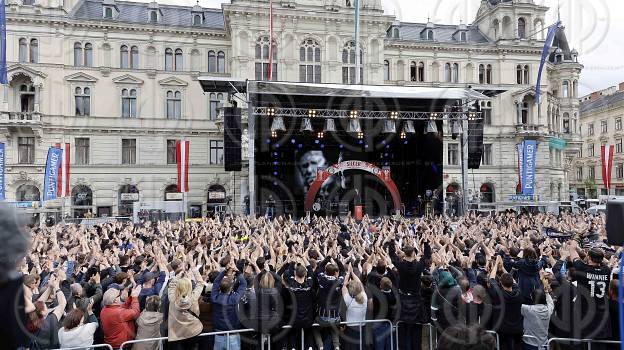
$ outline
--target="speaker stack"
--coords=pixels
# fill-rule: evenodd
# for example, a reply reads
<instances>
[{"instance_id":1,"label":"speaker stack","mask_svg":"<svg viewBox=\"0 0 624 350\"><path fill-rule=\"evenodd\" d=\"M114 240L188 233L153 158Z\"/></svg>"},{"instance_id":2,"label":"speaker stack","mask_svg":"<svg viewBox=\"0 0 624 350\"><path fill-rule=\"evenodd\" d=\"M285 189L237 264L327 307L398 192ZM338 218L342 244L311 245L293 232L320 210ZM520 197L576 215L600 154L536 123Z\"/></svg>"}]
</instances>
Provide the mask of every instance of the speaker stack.
<instances>
[{"instance_id":1,"label":"speaker stack","mask_svg":"<svg viewBox=\"0 0 624 350\"><path fill-rule=\"evenodd\" d=\"M484 120L481 118L475 120L471 119L468 120L468 169L479 169L481 162L483 154L483 142ZM481 112L480 106L478 102L476 102L477 112Z\"/></svg>"},{"instance_id":2,"label":"speaker stack","mask_svg":"<svg viewBox=\"0 0 624 350\"><path fill-rule=\"evenodd\" d=\"M608 243L611 245L620 246L624 245L624 200L611 200L607 202L606 209L607 209L606 218L606 227L608 239Z\"/></svg>"},{"instance_id":3,"label":"speaker stack","mask_svg":"<svg viewBox=\"0 0 624 350\"><path fill-rule=\"evenodd\" d=\"M224 115L224 165L225 171L241 171L242 167L241 140L242 142L241 119L241 109L236 107L223 107Z\"/></svg>"}]
</instances>

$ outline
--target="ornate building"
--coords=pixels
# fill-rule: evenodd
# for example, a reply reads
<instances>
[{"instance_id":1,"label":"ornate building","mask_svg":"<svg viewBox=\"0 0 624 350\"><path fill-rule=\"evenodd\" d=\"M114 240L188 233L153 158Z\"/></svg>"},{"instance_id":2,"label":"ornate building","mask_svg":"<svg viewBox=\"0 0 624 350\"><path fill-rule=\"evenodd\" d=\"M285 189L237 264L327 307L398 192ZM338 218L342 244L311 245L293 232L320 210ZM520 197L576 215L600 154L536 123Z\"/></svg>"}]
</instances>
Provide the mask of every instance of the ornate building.
<instances>
[{"instance_id":1,"label":"ornate building","mask_svg":"<svg viewBox=\"0 0 624 350\"><path fill-rule=\"evenodd\" d=\"M10 85L4 86L0 112L0 142L7 143L7 200L22 202L39 201L47 147L64 142L71 143L71 199L46 203L47 208L64 208L68 213L80 214L87 210L106 215L128 215L133 201L176 200L174 139L185 138L191 141L189 211L196 213L209 211L226 193L240 207L246 194L246 172L237 175L223 171L222 125L216 112L229 98L220 94L204 94L197 81L198 75L229 76L236 78L268 79L269 45L274 44L273 80L351 84L356 75L352 1L345 0L284 0L275 2L274 38L268 39L268 0L234 0L218 9L106 0L7 0L7 41ZM361 45L363 83L437 87L469 87L496 93L492 100L481 102L485 117L485 150L481 169L470 172L469 190L483 201L506 201L516 190L517 176L516 144L526 137L538 139L537 187L540 200L567 200L569 161L579 150L577 86L582 66L577 60L577 53L568 47L564 31L560 29L540 87L543 97L539 107L534 102L535 85L544 36L546 8L529 0L484 0L472 24L405 23L383 13L380 0L366 0L362 2ZM444 186L451 195L460 189L459 144L449 138L444 141Z\"/></svg>"}]
</instances>

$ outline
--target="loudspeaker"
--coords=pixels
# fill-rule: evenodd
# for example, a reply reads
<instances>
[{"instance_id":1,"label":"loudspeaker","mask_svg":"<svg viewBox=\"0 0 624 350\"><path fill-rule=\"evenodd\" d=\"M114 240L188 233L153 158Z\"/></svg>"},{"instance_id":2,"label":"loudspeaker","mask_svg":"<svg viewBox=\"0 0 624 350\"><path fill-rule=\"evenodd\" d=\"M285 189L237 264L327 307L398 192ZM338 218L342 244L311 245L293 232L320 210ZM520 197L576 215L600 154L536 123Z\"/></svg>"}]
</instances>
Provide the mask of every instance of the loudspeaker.
<instances>
[{"instance_id":1,"label":"loudspeaker","mask_svg":"<svg viewBox=\"0 0 624 350\"><path fill-rule=\"evenodd\" d=\"M608 243L611 245L620 246L624 245L624 200L614 200L607 202L606 206L607 210L606 217L606 228L608 239Z\"/></svg>"},{"instance_id":2,"label":"loudspeaker","mask_svg":"<svg viewBox=\"0 0 624 350\"><path fill-rule=\"evenodd\" d=\"M224 167L225 171L241 171L242 167L241 143L242 139L241 124L241 109L234 107L223 107L224 115Z\"/></svg>"},{"instance_id":3,"label":"loudspeaker","mask_svg":"<svg viewBox=\"0 0 624 350\"><path fill-rule=\"evenodd\" d=\"M475 120L468 120L468 169L479 169L481 162L483 154L483 143L484 119L479 119ZM477 110L477 112L481 112L480 106L478 102L475 103Z\"/></svg>"}]
</instances>

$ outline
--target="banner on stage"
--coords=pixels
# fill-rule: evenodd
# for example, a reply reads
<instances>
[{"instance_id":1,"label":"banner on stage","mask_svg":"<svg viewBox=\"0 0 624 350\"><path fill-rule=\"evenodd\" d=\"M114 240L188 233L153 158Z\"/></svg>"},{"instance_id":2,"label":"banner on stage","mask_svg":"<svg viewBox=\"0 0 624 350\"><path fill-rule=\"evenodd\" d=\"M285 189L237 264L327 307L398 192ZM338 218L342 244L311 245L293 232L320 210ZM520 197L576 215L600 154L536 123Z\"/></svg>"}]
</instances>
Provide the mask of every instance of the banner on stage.
<instances>
[{"instance_id":1,"label":"banner on stage","mask_svg":"<svg viewBox=\"0 0 624 350\"><path fill-rule=\"evenodd\" d=\"M5 200L5 148L5 144L0 142L0 200Z\"/></svg>"},{"instance_id":2,"label":"banner on stage","mask_svg":"<svg viewBox=\"0 0 624 350\"><path fill-rule=\"evenodd\" d=\"M43 201L53 200L57 198L58 190L58 182L59 168L61 164L63 154L63 150L59 148L53 147L49 147L45 169L44 188Z\"/></svg>"},{"instance_id":3,"label":"banner on stage","mask_svg":"<svg viewBox=\"0 0 624 350\"><path fill-rule=\"evenodd\" d=\"M535 192L535 183L536 161L536 152L537 142L534 140L525 140L523 143L523 164L522 168L523 172L522 181L522 195L533 195Z\"/></svg>"}]
</instances>

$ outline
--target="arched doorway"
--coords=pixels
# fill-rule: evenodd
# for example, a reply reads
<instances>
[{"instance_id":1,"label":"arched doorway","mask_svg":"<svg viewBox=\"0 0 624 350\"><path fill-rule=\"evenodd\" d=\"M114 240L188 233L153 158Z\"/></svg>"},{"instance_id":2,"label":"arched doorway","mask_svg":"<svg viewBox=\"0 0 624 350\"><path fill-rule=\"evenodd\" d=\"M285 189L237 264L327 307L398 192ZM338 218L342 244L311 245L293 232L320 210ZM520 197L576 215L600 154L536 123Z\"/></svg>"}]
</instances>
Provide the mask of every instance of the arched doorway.
<instances>
[{"instance_id":1,"label":"arched doorway","mask_svg":"<svg viewBox=\"0 0 624 350\"><path fill-rule=\"evenodd\" d=\"M91 215L86 213L92 213L93 197L92 190L88 186L84 185L78 185L73 188L71 193L72 199L73 218L83 218Z\"/></svg>"},{"instance_id":2,"label":"arched doorway","mask_svg":"<svg viewBox=\"0 0 624 350\"><path fill-rule=\"evenodd\" d=\"M482 203L492 203L495 201L495 197L494 186L490 183L485 183L481 185L480 190L480 198Z\"/></svg>"},{"instance_id":3,"label":"arched doorway","mask_svg":"<svg viewBox=\"0 0 624 350\"><path fill-rule=\"evenodd\" d=\"M227 196L226 190L223 185L218 184L214 184L209 187L207 193L207 210L209 215L213 214L217 214L225 210L228 201Z\"/></svg>"},{"instance_id":4,"label":"arched doorway","mask_svg":"<svg viewBox=\"0 0 624 350\"><path fill-rule=\"evenodd\" d=\"M133 203L139 200L139 190L133 185L124 185L119 188L118 195L118 216L128 217L133 215Z\"/></svg>"},{"instance_id":5,"label":"arched doorway","mask_svg":"<svg viewBox=\"0 0 624 350\"><path fill-rule=\"evenodd\" d=\"M451 216L459 215L459 194L460 186L454 182L447 185L446 190L446 202L447 214Z\"/></svg>"},{"instance_id":6,"label":"arched doorway","mask_svg":"<svg viewBox=\"0 0 624 350\"><path fill-rule=\"evenodd\" d=\"M178 186L174 184L171 184L166 187L164 191L164 200L167 201L179 201L183 200L183 193L178 192Z\"/></svg>"},{"instance_id":7,"label":"arched doorway","mask_svg":"<svg viewBox=\"0 0 624 350\"><path fill-rule=\"evenodd\" d=\"M40 201L40 191L36 186L32 185L26 185L26 184L18 187L16 191L16 202L36 202Z\"/></svg>"}]
</instances>

